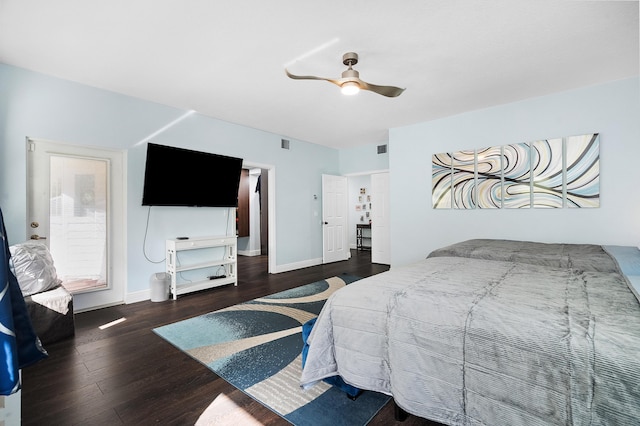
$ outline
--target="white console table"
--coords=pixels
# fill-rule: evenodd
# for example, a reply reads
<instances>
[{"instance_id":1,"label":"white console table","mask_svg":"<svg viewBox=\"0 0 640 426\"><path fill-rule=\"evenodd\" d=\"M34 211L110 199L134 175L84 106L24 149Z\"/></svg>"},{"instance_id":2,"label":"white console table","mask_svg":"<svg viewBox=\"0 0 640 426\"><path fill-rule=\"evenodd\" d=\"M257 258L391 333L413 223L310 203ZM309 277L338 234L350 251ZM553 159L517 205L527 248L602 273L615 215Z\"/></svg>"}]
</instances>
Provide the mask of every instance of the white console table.
<instances>
[{"instance_id":1,"label":"white console table","mask_svg":"<svg viewBox=\"0 0 640 426\"><path fill-rule=\"evenodd\" d=\"M213 237L200 237L184 239L176 239L166 240L166 271L170 276L171 280L170 287L170 293L175 301L178 295L229 284L237 285L237 238L233 236L215 236ZM189 275L197 276L195 280L180 279L180 273L193 270ZM224 269L224 277L210 271ZM194 256L189 256L192 252Z\"/></svg>"}]
</instances>

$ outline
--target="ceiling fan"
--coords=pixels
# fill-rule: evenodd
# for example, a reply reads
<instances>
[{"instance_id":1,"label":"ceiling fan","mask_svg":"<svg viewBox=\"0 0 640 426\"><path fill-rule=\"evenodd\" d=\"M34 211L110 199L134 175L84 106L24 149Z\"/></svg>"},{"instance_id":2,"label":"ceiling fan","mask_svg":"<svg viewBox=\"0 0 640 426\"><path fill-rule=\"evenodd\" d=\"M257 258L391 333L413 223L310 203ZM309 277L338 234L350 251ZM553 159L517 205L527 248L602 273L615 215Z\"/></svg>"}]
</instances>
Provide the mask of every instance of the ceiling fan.
<instances>
[{"instance_id":1,"label":"ceiling fan","mask_svg":"<svg viewBox=\"0 0 640 426\"><path fill-rule=\"evenodd\" d=\"M351 52L343 54L343 64L348 66L348 69L343 72L341 78L335 79L312 76L300 76L291 74L285 67L286 75L292 79L324 80L330 82L342 88L342 93L346 95L352 95L357 93L361 90L366 90L374 92L387 97L398 97L405 89L392 86L383 86L371 84L364 81L359 78L359 72L351 67L358 63L358 57L357 53Z\"/></svg>"}]
</instances>

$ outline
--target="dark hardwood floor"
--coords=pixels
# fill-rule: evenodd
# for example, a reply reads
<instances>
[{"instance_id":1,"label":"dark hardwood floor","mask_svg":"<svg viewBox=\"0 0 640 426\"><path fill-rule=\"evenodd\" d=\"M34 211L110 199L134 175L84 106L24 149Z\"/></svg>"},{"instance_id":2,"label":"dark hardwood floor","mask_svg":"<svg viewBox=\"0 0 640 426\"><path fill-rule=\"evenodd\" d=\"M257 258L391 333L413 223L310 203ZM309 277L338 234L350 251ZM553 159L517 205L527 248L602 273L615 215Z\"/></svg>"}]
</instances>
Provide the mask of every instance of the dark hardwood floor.
<instances>
[{"instance_id":1,"label":"dark hardwood floor","mask_svg":"<svg viewBox=\"0 0 640 426\"><path fill-rule=\"evenodd\" d=\"M218 424L239 426L251 418L253 424L286 425L286 421L229 384L208 369L153 333L153 328L185 319L294 287L344 273L365 277L387 270L387 266L370 263L370 253L352 250L352 258L348 261L316 266L279 274L267 274L267 256L239 257L239 286L226 286L181 296L177 301L155 302L148 301L127 305L121 305L75 315L76 337L46 346L50 358L23 370L22 425L144 425L148 424L193 425L207 407L221 395L227 403L216 404ZM403 422L394 422L393 403L388 403L369 425L395 425L412 426L433 424L428 421L411 416ZM125 317L123 322L103 330L97 327Z\"/></svg>"}]
</instances>

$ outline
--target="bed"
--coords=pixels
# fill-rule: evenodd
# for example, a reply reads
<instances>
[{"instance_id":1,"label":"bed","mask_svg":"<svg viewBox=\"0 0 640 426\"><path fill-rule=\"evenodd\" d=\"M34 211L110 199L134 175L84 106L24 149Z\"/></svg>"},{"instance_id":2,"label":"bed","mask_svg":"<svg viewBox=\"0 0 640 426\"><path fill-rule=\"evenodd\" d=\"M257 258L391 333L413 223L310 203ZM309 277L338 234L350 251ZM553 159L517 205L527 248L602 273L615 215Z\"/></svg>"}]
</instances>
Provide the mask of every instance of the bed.
<instances>
[{"instance_id":1,"label":"bed","mask_svg":"<svg viewBox=\"0 0 640 426\"><path fill-rule=\"evenodd\" d=\"M327 377L338 375L353 386L391 395L398 406L406 412L448 425L528 425L637 424L640 417L640 300L633 284L640 274L640 251L635 247L606 247L594 245L552 244L499 240L470 240L434 251L427 259L357 281L333 294L326 303L308 339L309 348L300 386L307 388Z\"/></svg>"}]
</instances>

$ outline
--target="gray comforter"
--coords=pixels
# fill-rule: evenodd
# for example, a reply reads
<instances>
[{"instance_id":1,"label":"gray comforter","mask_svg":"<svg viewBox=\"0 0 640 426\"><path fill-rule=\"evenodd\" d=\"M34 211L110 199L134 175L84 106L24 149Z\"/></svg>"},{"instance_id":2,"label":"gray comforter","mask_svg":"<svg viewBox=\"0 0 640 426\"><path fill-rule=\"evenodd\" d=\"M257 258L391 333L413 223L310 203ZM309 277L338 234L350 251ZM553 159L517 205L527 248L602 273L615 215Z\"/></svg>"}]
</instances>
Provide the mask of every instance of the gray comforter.
<instances>
[{"instance_id":1,"label":"gray comforter","mask_svg":"<svg viewBox=\"0 0 640 426\"><path fill-rule=\"evenodd\" d=\"M338 374L355 386L392 395L399 406L412 414L450 425L594 425L639 424L640 414L640 306L615 262L600 246L548 244L485 240L473 240L436 251L423 261L409 266L396 268L351 284L332 295L325 305L309 338L309 351L301 379L302 386L307 387L324 378Z\"/></svg>"}]
</instances>

